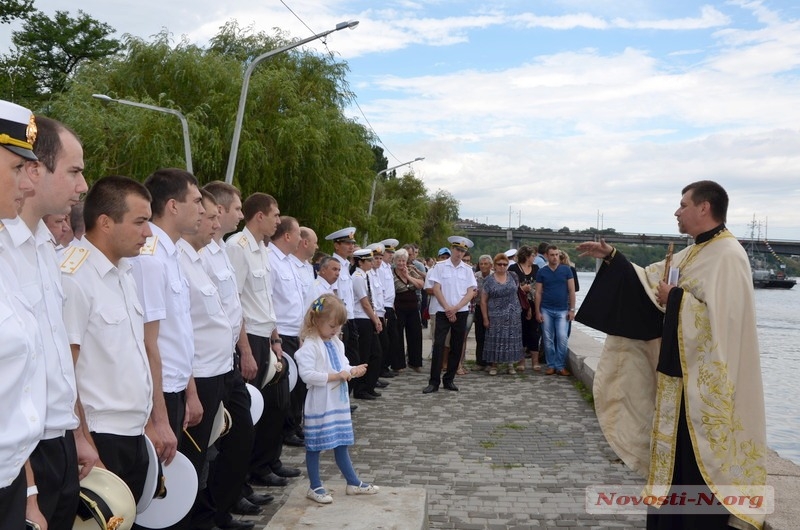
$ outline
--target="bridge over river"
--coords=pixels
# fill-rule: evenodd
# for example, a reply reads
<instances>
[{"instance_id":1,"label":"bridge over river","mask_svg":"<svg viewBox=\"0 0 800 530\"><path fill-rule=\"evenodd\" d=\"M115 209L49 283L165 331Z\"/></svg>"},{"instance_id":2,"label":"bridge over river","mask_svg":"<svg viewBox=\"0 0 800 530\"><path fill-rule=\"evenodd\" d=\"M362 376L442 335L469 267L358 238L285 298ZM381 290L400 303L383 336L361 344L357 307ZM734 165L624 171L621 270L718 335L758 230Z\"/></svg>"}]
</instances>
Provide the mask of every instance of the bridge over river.
<instances>
[{"instance_id":1,"label":"bridge over river","mask_svg":"<svg viewBox=\"0 0 800 530\"><path fill-rule=\"evenodd\" d=\"M468 226L463 225L459 227L466 232L467 237L472 239L479 238L501 239L508 242L510 247L515 248L523 244L536 243L542 241L555 241L578 242L594 240L597 236L591 233L565 232L511 229ZM675 244L676 248L682 248L692 243L692 238L685 235L645 234L636 234L616 232L600 234L610 244L618 243L668 246L670 242ZM765 241L753 241L748 238L739 238L740 242L747 248L753 243L756 252L765 253L770 253L770 248L777 254L787 256L800 256L800 241L784 240L768 240L769 248Z\"/></svg>"}]
</instances>

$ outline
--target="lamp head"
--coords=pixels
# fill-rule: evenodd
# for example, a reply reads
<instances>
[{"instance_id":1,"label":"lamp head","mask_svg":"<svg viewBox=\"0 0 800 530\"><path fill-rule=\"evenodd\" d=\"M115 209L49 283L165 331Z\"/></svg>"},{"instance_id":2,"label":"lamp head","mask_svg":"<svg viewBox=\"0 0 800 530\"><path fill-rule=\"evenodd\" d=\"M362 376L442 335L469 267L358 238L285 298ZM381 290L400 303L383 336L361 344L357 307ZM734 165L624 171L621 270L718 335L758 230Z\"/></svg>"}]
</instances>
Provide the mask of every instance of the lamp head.
<instances>
[{"instance_id":1,"label":"lamp head","mask_svg":"<svg viewBox=\"0 0 800 530\"><path fill-rule=\"evenodd\" d=\"M105 102L109 102L114 100L112 98L104 94L92 94L92 97L101 100Z\"/></svg>"},{"instance_id":2,"label":"lamp head","mask_svg":"<svg viewBox=\"0 0 800 530\"><path fill-rule=\"evenodd\" d=\"M337 31L345 28L354 29L359 23L360 22L356 20L353 20L349 21L344 21L337 24L335 28Z\"/></svg>"}]
</instances>

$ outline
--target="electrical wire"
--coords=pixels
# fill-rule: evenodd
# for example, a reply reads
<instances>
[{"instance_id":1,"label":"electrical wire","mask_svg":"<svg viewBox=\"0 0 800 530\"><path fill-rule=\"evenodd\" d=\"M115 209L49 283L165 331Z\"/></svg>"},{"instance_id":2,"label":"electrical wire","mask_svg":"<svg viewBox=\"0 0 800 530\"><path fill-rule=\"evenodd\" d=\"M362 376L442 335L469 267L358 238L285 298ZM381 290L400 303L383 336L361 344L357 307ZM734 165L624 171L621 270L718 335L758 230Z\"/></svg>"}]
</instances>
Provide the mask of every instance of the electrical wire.
<instances>
[{"instance_id":1,"label":"electrical wire","mask_svg":"<svg viewBox=\"0 0 800 530\"><path fill-rule=\"evenodd\" d=\"M357 100L357 95L353 92L353 102L361 115L367 126L380 145L384 148L384 152L390 154L398 163L400 160L388 147L382 140L371 124ZM313 34L317 34L284 0L280 0L281 4L305 27ZM327 45L327 40L323 38L322 42L329 55L332 60L336 60L334 54Z\"/></svg>"}]
</instances>

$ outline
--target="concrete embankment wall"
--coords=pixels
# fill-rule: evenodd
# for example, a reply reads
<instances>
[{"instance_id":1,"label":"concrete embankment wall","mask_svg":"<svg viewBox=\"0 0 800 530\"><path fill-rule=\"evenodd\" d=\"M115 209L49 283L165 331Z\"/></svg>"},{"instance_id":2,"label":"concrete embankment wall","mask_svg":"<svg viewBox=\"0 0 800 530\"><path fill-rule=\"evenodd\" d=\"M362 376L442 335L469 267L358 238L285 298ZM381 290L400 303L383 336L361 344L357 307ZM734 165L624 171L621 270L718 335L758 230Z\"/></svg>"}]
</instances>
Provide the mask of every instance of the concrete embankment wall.
<instances>
[{"instance_id":1,"label":"concrete embankment wall","mask_svg":"<svg viewBox=\"0 0 800 530\"><path fill-rule=\"evenodd\" d=\"M788 460L782 458L775 452L770 450L767 459L768 484L773 486L775 494L775 512L767 516L766 528L770 530L793 530L800 527L800 467ZM600 342L577 329L573 329L569 342L569 361L572 372L587 388L592 389L594 376L603 346Z\"/></svg>"}]
</instances>

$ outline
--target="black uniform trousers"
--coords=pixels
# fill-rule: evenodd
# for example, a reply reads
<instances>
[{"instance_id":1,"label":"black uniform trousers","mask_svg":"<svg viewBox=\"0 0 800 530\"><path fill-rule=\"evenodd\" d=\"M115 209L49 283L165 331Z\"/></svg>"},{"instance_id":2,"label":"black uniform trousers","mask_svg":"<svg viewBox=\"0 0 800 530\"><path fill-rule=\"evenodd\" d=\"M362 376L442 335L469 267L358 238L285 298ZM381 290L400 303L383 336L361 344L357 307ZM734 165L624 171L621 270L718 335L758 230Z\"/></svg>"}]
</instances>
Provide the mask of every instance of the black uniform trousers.
<instances>
[{"instance_id":1,"label":"black uniform trousers","mask_svg":"<svg viewBox=\"0 0 800 530\"><path fill-rule=\"evenodd\" d=\"M457 313L455 322L450 322L444 311L440 311L435 314L435 332L429 384L437 388L442 380L446 383L453 383L461 355L466 329L466 322L469 311L461 311ZM444 345L448 332L450 332L450 346L447 369L443 378L441 374L443 359Z\"/></svg>"},{"instance_id":2,"label":"black uniform trousers","mask_svg":"<svg viewBox=\"0 0 800 530\"><path fill-rule=\"evenodd\" d=\"M284 437L287 438L294 434L298 436L303 436L302 424L304 405L307 392L307 387L297 373L297 382L294 388L290 392L290 410L284 422ZM292 336L280 335L282 342L282 350L284 355L288 355L294 359L294 354L300 348L299 337Z\"/></svg>"},{"instance_id":3,"label":"black uniform trousers","mask_svg":"<svg viewBox=\"0 0 800 530\"><path fill-rule=\"evenodd\" d=\"M280 467L280 460L283 444L283 428L285 417L289 411L290 403L289 387L287 374L283 373L275 383L266 385L261 391L265 403L263 415L255 427L255 439L250 464L250 473L254 475L266 476L270 473L272 468ZM250 345L259 370L256 380L261 381L267 372L269 360L270 338L247 334Z\"/></svg>"},{"instance_id":4,"label":"black uniform trousers","mask_svg":"<svg viewBox=\"0 0 800 530\"><path fill-rule=\"evenodd\" d=\"M376 384L381 372L382 368L380 344L378 338L373 322L369 319L361 318L355 318L354 322L358 331L358 347L359 359L356 364L367 364L367 372L363 377L355 379L353 390L354 394L374 391Z\"/></svg>"},{"instance_id":5,"label":"black uniform trousers","mask_svg":"<svg viewBox=\"0 0 800 530\"><path fill-rule=\"evenodd\" d=\"M353 319L349 319L343 327L342 330L342 340L345 346L345 355L348 361L351 366L356 366L360 364L359 345L359 335L358 330ZM348 383L348 388L350 392L352 392L356 381L355 379L351 379Z\"/></svg>"},{"instance_id":6,"label":"black uniform trousers","mask_svg":"<svg viewBox=\"0 0 800 530\"><path fill-rule=\"evenodd\" d=\"M41 440L30 457L30 461L38 490L38 500L39 508L48 523L48 528L52 530L71 530L74 522L79 500L78 462L75 442L72 431L67 431L65 435L45 440Z\"/></svg>"},{"instance_id":7,"label":"black uniform trousers","mask_svg":"<svg viewBox=\"0 0 800 530\"><path fill-rule=\"evenodd\" d=\"M232 417L233 427L229 434L217 441L216 446L218 453L210 465L208 487L210 503L216 511L214 519L217 524L226 524L230 519L229 512L241 496L242 489L246 482L255 436L255 431L250 412L251 398L238 366L225 377L225 394L222 400Z\"/></svg>"},{"instance_id":8,"label":"black uniform trousers","mask_svg":"<svg viewBox=\"0 0 800 530\"><path fill-rule=\"evenodd\" d=\"M129 487L136 503L141 499L147 475L150 460L144 435L130 436L107 433L92 432L91 434L100 459L108 470L120 477Z\"/></svg>"},{"instance_id":9,"label":"black uniform trousers","mask_svg":"<svg viewBox=\"0 0 800 530\"><path fill-rule=\"evenodd\" d=\"M27 500L26 496L27 484L24 467L22 467L18 475L9 486L0 489L0 518L0 530L19 530L25 527L26 504Z\"/></svg>"},{"instance_id":10,"label":"black uniform trousers","mask_svg":"<svg viewBox=\"0 0 800 530\"><path fill-rule=\"evenodd\" d=\"M383 355L383 364L385 369L399 370L405 368L406 365L404 356L401 350L398 350L397 346L399 342L398 337L397 315L393 307L385 307L385 316L384 329L380 336Z\"/></svg>"}]
</instances>

